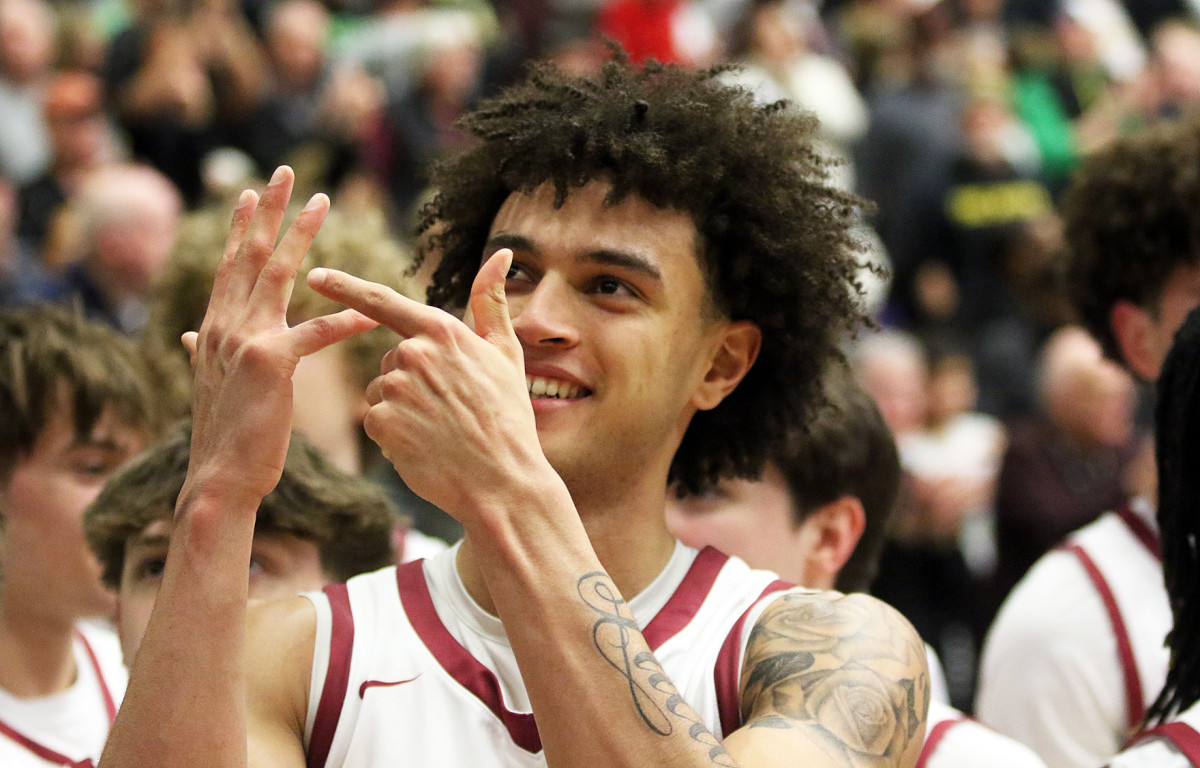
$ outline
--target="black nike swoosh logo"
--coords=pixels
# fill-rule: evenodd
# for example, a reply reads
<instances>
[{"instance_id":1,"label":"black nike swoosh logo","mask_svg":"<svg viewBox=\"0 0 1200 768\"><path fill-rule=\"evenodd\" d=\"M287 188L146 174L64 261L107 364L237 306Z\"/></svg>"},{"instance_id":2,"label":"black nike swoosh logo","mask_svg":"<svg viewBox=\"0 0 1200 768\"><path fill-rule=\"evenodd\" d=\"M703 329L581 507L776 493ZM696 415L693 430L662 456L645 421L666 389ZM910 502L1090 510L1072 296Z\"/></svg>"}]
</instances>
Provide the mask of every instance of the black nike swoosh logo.
<instances>
[{"instance_id":1,"label":"black nike swoosh logo","mask_svg":"<svg viewBox=\"0 0 1200 768\"><path fill-rule=\"evenodd\" d=\"M419 674L411 678L405 680L391 681L367 680L362 683L359 689L359 694L361 700L364 696L365 692L368 688L375 687L390 687L409 683L417 679L421 675Z\"/></svg>"}]
</instances>

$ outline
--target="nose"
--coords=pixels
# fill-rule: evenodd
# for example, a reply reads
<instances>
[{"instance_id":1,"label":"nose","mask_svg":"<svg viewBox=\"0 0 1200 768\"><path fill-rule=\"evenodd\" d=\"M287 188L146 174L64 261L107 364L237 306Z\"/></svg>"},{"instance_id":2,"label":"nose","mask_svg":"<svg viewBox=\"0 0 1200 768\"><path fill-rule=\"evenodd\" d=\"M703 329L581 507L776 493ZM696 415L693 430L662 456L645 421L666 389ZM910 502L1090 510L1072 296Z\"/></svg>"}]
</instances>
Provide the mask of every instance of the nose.
<instances>
[{"instance_id":1,"label":"nose","mask_svg":"<svg viewBox=\"0 0 1200 768\"><path fill-rule=\"evenodd\" d=\"M555 276L546 274L530 292L522 296L510 296L509 303L514 331L525 348L550 347L570 347L575 345L579 338L570 286Z\"/></svg>"}]
</instances>

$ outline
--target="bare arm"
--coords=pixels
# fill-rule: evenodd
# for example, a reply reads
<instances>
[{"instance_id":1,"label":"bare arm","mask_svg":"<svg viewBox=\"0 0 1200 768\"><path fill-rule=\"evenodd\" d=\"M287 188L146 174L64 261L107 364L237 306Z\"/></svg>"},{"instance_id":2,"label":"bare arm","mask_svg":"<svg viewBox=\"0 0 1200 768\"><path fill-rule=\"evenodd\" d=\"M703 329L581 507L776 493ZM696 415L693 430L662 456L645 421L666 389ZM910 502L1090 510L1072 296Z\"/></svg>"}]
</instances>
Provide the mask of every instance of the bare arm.
<instances>
[{"instance_id":1,"label":"bare arm","mask_svg":"<svg viewBox=\"0 0 1200 768\"><path fill-rule=\"evenodd\" d=\"M247 651L246 599L254 519L260 501L278 482L291 433L291 375L300 358L375 324L354 313L341 313L289 328L284 317L296 269L327 210L328 199L317 195L274 248L292 184L292 172L281 168L259 202L254 193L246 193L238 206L202 328L193 346L195 400L191 460L179 501L164 577L147 632L132 669L129 687L101 763L118 768L195 766L227 768L247 765L247 737L252 737L256 757L273 766L302 765L296 722L302 720L306 693L296 694L305 684L279 679L277 690L260 693L258 685L289 674L312 647L302 608L264 626L278 627L281 652L263 655L257 639ZM255 623L253 637L272 638ZM257 684L252 691L247 684L247 669ZM259 711L265 701L276 708Z\"/></svg>"}]
</instances>

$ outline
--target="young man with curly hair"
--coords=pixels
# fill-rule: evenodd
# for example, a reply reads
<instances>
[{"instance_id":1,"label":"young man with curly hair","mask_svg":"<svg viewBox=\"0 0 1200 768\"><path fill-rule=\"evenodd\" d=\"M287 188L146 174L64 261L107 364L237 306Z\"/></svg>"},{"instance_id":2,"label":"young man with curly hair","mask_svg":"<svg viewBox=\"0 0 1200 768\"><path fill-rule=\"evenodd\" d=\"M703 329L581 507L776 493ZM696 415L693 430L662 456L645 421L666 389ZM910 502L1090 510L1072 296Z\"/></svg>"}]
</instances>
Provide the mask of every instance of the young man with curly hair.
<instances>
[{"instance_id":1,"label":"young man with curly hair","mask_svg":"<svg viewBox=\"0 0 1200 768\"><path fill-rule=\"evenodd\" d=\"M597 80L578 80L543 68L463 121L481 141L442 167L424 224L441 259L429 297L445 307L465 309L464 319L337 271L314 270L309 285L355 308L289 328L282 318L292 276L329 203L318 194L273 248L293 176L282 168L262 195L242 197L202 332L186 341L195 351L197 390L193 452L160 594L104 764L115 766L371 765L568 766L627 764L782 766L912 766L920 750L929 687L922 644L901 616L868 596L792 589L715 551L684 548L666 530L663 509L667 480L697 492L724 476L750 476L819 403L819 372L837 353L836 342L860 320L854 290L853 200L824 185L824 167L810 149L811 122L788 108L757 108L748 93L721 86L711 73L613 64ZM247 619L232 598L243 596L254 509L275 481L288 438L290 375L298 358L377 322L403 335L368 389L366 429L412 488L463 522L463 544L423 564L370 574L324 594L268 605Z\"/></svg>"},{"instance_id":2,"label":"young man with curly hair","mask_svg":"<svg viewBox=\"0 0 1200 768\"><path fill-rule=\"evenodd\" d=\"M1100 765L1142 727L1147 708L1162 688L1169 661L1164 639L1172 623L1163 581L1153 482L1121 509L1111 511L1068 537L1061 546L1042 557L1010 593L988 633L982 659L977 714L983 722L1031 746L1049 765L1078 768ZM1200 124L1180 122L1164 124L1118 140L1087 159L1065 196L1063 207L1074 297L1082 322L1110 356L1147 383L1156 381L1175 332L1200 297Z\"/></svg>"}]
</instances>

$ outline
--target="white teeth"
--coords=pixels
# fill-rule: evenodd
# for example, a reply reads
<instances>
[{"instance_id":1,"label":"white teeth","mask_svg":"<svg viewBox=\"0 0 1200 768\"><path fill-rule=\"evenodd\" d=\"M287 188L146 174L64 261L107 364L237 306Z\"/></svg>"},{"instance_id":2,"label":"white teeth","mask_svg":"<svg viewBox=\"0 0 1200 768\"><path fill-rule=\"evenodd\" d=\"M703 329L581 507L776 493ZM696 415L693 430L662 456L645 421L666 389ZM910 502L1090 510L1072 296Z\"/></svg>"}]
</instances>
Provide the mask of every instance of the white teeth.
<instances>
[{"instance_id":1,"label":"white teeth","mask_svg":"<svg viewBox=\"0 0 1200 768\"><path fill-rule=\"evenodd\" d=\"M579 397L584 390L582 388L568 382L538 377L526 376L529 394L533 397L538 398L545 397L549 398L570 399Z\"/></svg>"}]
</instances>

